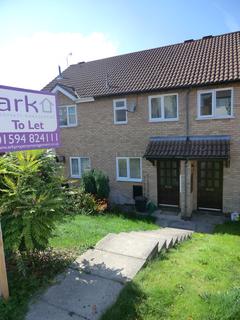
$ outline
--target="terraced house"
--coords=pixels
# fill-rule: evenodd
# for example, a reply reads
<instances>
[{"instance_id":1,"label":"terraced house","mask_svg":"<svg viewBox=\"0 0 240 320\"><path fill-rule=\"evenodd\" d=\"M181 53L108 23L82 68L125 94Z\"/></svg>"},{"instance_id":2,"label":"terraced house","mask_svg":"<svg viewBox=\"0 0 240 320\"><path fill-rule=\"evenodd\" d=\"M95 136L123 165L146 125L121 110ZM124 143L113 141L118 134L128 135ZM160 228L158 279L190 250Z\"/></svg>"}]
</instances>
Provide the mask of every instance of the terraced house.
<instances>
[{"instance_id":1,"label":"terraced house","mask_svg":"<svg viewBox=\"0 0 240 320\"><path fill-rule=\"evenodd\" d=\"M56 151L60 158L65 161L66 175L72 178L80 179L84 171L90 168L99 168L109 175L111 191L110 200L117 203L134 203L134 195L142 191L145 196L159 206L170 206L180 208L183 217L190 217L194 210L210 210L224 212L240 211L240 31L217 36L207 36L197 40L187 40L181 43L89 62L82 62L70 66L58 77L49 83L44 89L57 94L62 138L62 147Z\"/></svg>"}]
</instances>

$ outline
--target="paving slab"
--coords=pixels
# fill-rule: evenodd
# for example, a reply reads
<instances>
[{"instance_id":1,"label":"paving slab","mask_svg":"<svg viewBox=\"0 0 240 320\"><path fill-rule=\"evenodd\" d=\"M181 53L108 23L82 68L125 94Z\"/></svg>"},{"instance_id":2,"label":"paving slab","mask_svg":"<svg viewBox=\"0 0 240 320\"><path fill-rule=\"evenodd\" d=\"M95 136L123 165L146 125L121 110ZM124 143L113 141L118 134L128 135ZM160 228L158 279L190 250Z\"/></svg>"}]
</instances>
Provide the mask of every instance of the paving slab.
<instances>
[{"instance_id":1,"label":"paving slab","mask_svg":"<svg viewBox=\"0 0 240 320\"><path fill-rule=\"evenodd\" d=\"M179 237L175 234L163 232L161 230L163 229L159 229L157 230L145 231L146 235L147 234L159 235L157 236L164 238L162 239L167 239L167 242L171 241L170 240L171 238L172 245L171 245L167 243L167 249L170 246L174 246L175 244L179 242Z\"/></svg>"},{"instance_id":2,"label":"paving slab","mask_svg":"<svg viewBox=\"0 0 240 320\"><path fill-rule=\"evenodd\" d=\"M94 320L99 319L106 309L115 302L119 294L123 287L123 285L118 282L105 279L94 275L81 273L78 270L68 269L67 273L58 277L59 283L51 287L45 292L41 298L42 301L59 309L64 310L70 314L77 315L88 320ZM51 320L58 320L59 318L52 317ZM45 314L41 319L45 320Z\"/></svg>"},{"instance_id":3,"label":"paving slab","mask_svg":"<svg viewBox=\"0 0 240 320\"><path fill-rule=\"evenodd\" d=\"M158 230L154 230L152 231L158 234L169 235L177 238L175 240L176 242L180 242L184 240L185 240L185 236L181 233L174 231L170 231L165 229L167 228L163 228Z\"/></svg>"},{"instance_id":4,"label":"paving slab","mask_svg":"<svg viewBox=\"0 0 240 320\"><path fill-rule=\"evenodd\" d=\"M170 230L177 231L185 233L192 234L194 233L194 231L187 229L179 228L175 228L167 227L164 229Z\"/></svg>"},{"instance_id":5,"label":"paving slab","mask_svg":"<svg viewBox=\"0 0 240 320\"><path fill-rule=\"evenodd\" d=\"M179 243L187 239L188 235L187 234L176 231L165 230L164 232L167 234L169 234L177 236L178 241Z\"/></svg>"},{"instance_id":6,"label":"paving slab","mask_svg":"<svg viewBox=\"0 0 240 320\"><path fill-rule=\"evenodd\" d=\"M181 233L185 235L185 239L187 239L191 237L193 233L193 231L185 229L174 228L166 227L165 230L173 231L176 232Z\"/></svg>"},{"instance_id":7,"label":"paving slab","mask_svg":"<svg viewBox=\"0 0 240 320\"><path fill-rule=\"evenodd\" d=\"M85 272L100 276L109 279L122 282L123 283L132 280L137 273L145 264L145 260L128 256L121 255L96 249L92 249L85 252L82 256L78 257L72 266L72 268L83 270Z\"/></svg>"},{"instance_id":8,"label":"paving slab","mask_svg":"<svg viewBox=\"0 0 240 320\"><path fill-rule=\"evenodd\" d=\"M177 216L178 217L170 217L166 215L158 214L160 215L156 215L156 219L157 218L155 222L156 224L162 227L168 227L173 228L186 229L196 231L196 223L193 221L186 221Z\"/></svg>"},{"instance_id":9,"label":"paving slab","mask_svg":"<svg viewBox=\"0 0 240 320\"><path fill-rule=\"evenodd\" d=\"M188 234L186 233L184 233L180 231L175 231L175 229L165 228L161 230L164 234L168 234L177 236L178 243L179 242L181 242L187 239L188 238Z\"/></svg>"},{"instance_id":10,"label":"paving slab","mask_svg":"<svg viewBox=\"0 0 240 320\"><path fill-rule=\"evenodd\" d=\"M80 316L68 311L69 310L60 309L43 301L40 300L36 303L34 303L30 305L29 311L25 319L26 320L76 320L87 319L85 318Z\"/></svg>"},{"instance_id":11,"label":"paving slab","mask_svg":"<svg viewBox=\"0 0 240 320\"><path fill-rule=\"evenodd\" d=\"M206 223L201 222L203 223L198 223L196 226L195 231L201 233L205 233L212 234L215 228L215 225Z\"/></svg>"},{"instance_id":12,"label":"paving slab","mask_svg":"<svg viewBox=\"0 0 240 320\"><path fill-rule=\"evenodd\" d=\"M127 234L131 235L129 236L139 237L139 241L140 241L144 238L154 239L158 241L158 252L160 252L162 250L167 248L167 241L165 237L160 236L156 234L150 234L143 232L137 231L133 231ZM123 234L122 232L121 234Z\"/></svg>"},{"instance_id":13,"label":"paving slab","mask_svg":"<svg viewBox=\"0 0 240 320\"><path fill-rule=\"evenodd\" d=\"M122 235L118 234L109 234L98 242L95 249L116 253L114 254L120 254L146 260L150 259L158 250L158 241L155 239L143 238L140 242L138 237L134 238L134 237L127 234Z\"/></svg>"}]
</instances>

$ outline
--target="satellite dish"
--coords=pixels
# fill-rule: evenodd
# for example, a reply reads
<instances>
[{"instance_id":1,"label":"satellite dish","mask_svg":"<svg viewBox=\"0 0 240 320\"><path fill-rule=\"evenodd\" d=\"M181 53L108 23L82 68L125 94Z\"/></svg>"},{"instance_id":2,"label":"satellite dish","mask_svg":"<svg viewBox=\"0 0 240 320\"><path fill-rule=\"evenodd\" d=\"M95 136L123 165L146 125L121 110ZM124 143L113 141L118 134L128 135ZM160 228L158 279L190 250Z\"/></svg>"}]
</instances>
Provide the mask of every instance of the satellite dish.
<instances>
[{"instance_id":1,"label":"satellite dish","mask_svg":"<svg viewBox=\"0 0 240 320\"><path fill-rule=\"evenodd\" d=\"M128 103L127 107L127 111L129 112L133 112L131 113L135 112L136 108L136 102L132 102Z\"/></svg>"}]
</instances>

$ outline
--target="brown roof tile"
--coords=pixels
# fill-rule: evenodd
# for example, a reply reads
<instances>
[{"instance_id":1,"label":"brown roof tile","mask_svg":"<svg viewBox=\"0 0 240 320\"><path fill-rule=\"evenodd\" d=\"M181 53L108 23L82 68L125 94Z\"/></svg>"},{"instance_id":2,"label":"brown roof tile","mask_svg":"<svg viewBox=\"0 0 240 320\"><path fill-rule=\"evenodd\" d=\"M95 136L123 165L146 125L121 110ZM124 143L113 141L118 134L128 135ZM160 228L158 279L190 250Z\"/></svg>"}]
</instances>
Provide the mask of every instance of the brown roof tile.
<instances>
[{"instance_id":1,"label":"brown roof tile","mask_svg":"<svg viewBox=\"0 0 240 320\"><path fill-rule=\"evenodd\" d=\"M95 97L109 95L166 89L172 89L191 86L195 86L240 80L240 32L235 32L216 36L208 37L198 40L146 50L93 61L71 65L62 74L65 79L59 80L56 78L43 89L50 90L58 83L75 88L80 97L93 96ZM108 85L105 83L108 77Z\"/></svg>"},{"instance_id":2,"label":"brown roof tile","mask_svg":"<svg viewBox=\"0 0 240 320\"><path fill-rule=\"evenodd\" d=\"M187 138L186 136L170 136L168 137L155 137L151 138L146 149L144 157L148 159L174 158L185 159L201 159L205 158L212 159L216 158L225 159L229 159L230 153L230 136L191 136Z\"/></svg>"}]
</instances>

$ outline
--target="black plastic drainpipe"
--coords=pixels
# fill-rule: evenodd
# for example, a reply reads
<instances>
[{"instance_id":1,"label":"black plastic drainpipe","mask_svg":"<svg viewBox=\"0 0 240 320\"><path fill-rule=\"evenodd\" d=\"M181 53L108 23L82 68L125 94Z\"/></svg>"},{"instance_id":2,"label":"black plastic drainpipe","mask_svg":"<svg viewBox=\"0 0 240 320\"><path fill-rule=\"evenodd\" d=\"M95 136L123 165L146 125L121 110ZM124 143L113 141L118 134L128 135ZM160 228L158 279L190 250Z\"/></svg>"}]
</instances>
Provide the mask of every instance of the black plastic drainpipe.
<instances>
[{"instance_id":1,"label":"black plastic drainpipe","mask_svg":"<svg viewBox=\"0 0 240 320\"><path fill-rule=\"evenodd\" d=\"M186 126L185 125L186 132L186 142L188 142L189 138L189 105L189 96L191 89L190 87L187 91L186 98L186 120L185 122ZM185 183L184 187L185 191L185 205L184 203L185 211L185 215L187 211L187 169L188 159L186 158L184 167Z\"/></svg>"}]
</instances>

